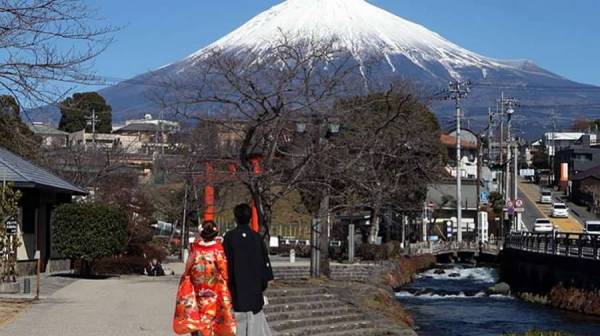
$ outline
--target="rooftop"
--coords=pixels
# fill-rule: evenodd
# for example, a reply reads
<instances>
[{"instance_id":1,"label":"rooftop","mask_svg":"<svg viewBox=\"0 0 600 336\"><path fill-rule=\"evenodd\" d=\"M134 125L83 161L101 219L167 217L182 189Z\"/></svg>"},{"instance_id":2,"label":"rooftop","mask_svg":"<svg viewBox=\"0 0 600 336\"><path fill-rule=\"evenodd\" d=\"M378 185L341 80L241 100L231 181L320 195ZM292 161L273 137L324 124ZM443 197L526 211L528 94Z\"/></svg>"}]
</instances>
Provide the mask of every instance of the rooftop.
<instances>
[{"instance_id":1,"label":"rooftop","mask_svg":"<svg viewBox=\"0 0 600 336\"><path fill-rule=\"evenodd\" d=\"M598 166L597 166L581 172L573 176L572 179L574 181L579 181L584 180L588 178L593 178L600 179L600 165Z\"/></svg>"},{"instance_id":2,"label":"rooftop","mask_svg":"<svg viewBox=\"0 0 600 336\"><path fill-rule=\"evenodd\" d=\"M5 181L14 183L15 187L22 188L30 188L51 189L71 194L82 195L86 195L85 191L42 168L37 166L0 146L0 181Z\"/></svg>"},{"instance_id":3,"label":"rooftop","mask_svg":"<svg viewBox=\"0 0 600 336\"><path fill-rule=\"evenodd\" d=\"M36 134L48 135L67 136L68 134L69 133L59 130L52 125L41 123L36 123L38 122L31 124L28 125L32 132Z\"/></svg>"}]
</instances>

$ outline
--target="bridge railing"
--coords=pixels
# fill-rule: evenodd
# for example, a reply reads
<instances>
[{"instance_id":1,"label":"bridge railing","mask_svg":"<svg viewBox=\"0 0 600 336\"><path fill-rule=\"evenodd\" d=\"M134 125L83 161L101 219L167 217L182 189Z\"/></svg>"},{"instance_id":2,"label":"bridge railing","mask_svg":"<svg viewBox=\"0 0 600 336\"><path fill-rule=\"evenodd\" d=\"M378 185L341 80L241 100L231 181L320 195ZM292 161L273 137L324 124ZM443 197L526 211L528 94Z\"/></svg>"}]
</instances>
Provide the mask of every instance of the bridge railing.
<instances>
[{"instance_id":1,"label":"bridge railing","mask_svg":"<svg viewBox=\"0 0 600 336\"><path fill-rule=\"evenodd\" d=\"M503 248L503 242L480 243L472 241L465 241L461 242L451 241L438 241L424 242L414 243L409 245L409 255L435 254L433 255L454 252L475 252L473 253L483 252L493 254L498 254Z\"/></svg>"},{"instance_id":2,"label":"bridge railing","mask_svg":"<svg viewBox=\"0 0 600 336\"><path fill-rule=\"evenodd\" d=\"M505 244L505 248L509 248L538 253L548 254L590 259L600 260L600 235L596 234L561 232L556 232L552 233L528 233L512 234L508 236Z\"/></svg>"}]
</instances>

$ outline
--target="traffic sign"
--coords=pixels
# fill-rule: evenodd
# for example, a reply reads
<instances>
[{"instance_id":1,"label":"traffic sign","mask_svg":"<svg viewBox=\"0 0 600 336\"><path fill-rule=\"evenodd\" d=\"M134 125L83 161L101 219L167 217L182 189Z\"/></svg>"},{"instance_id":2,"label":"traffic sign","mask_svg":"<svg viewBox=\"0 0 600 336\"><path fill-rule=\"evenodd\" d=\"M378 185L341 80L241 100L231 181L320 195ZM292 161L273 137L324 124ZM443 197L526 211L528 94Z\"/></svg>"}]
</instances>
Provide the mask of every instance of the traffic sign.
<instances>
[{"instance_id":1,"label":"traffic sign","mask_svg":"<svg viewBox=\"0 0 600 336\"><path fill-rule=\"evenodd\" d=\"M7 234L16 234L17 232L18 223L14 217L11 216L6 219L5 219L4 223L5 229Z\"/></svg>"},{"instance_id":2,"label":"traffic sign","mask_svg":"<svg viewBox=\"0 0 600 336\"><path fill-rule=\"evenodd\" d=\"M509 210L512 208L514 209L514 203L510 200L508 200L506 205Z\"/></svg>"},{"instance_id":3,"label":"traffic sign","mask_svg":"<svg viewBox=\"0 0 600 336\"><path fill-rule=\"evenodd\" d=\"M523 200L521 199L517 199L515 202L515 207L518 208L522 208L523 206Z\"/></svg>"},{"instance_id":4,"label":"traffic sign","mask_svg":"<svg viewBox=\"0 0 600 336\"><path fill-rule=\"evenodd\" d=\"M433 209L435 208L435 203L433 201L429 201L427 207Z\"/></svg>"},{"instance_id":5,"label":"traffic sign","mask_svg":"<svg viewBox=\"0 0 600 336\"><path fill-rule=\"evenodd\" d=\"M480 193L480 202L485 205L489 203L489 193L485 191L484 191Z\"/></svg>"}]
</instances>

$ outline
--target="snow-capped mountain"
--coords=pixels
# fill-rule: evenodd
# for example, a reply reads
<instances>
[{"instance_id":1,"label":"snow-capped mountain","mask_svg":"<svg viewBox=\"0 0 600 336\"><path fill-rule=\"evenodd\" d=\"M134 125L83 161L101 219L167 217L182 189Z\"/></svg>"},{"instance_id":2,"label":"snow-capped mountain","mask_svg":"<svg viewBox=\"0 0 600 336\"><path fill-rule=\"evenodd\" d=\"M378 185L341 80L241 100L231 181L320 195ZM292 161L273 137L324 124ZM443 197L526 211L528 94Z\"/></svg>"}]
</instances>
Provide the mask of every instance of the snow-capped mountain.
<instances>
[{"instance_id":1,"label":"snow-capped mountain","mask_svg":"<svg viewBox=\"0 0 600 336\"><path fill-rule=\"evenodd\" d=\"M527 104L534 105L600 103L600 88L576 83L541 68L530 61L520 60L505 61L483 56L463 48L420 25L406 20L373 5L364 0L287 0L258 15L234 31L210 45L177 62L100 91L113 107L113 118L120 120L139 116L158 110L158 105L149 98L149 92L159 89L154 83L157 79L188 72L201 65L209 49L216 48L236 53L252 50L259 53L265 51L284 34L291 36L307 36L318 39L332 39L349 51L358 63L367 58L379 60L375 70L368 75L380 80L389 80L395 78L409 79L435 87L445 87L450 80L472 80L475 84L473 94L468 102L467 111L471 110L473 114L487 114L487 106L494 106L494 100L502 91L518 97ZM532 116L542 112L542 108L527 112ZM542 88L550 88L547 92Z\"/></svg>"}]
</instances>

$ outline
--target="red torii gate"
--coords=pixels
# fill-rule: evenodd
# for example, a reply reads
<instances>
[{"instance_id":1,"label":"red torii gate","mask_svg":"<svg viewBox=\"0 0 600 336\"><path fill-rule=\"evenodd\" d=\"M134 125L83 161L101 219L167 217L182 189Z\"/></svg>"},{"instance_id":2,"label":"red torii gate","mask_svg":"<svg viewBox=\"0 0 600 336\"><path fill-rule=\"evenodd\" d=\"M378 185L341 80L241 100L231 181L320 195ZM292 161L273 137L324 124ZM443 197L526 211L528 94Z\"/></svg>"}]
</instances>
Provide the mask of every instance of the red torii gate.
<instances>
[{"instance_id":1,"label":"red torii gate","mask_svg":"<svg viewBox=\"0 0 600 336\"><path fill-rule=\"evenodd\" d=\"M203 221L215 221L215 189L214 184L217 179L213 160L204 162L206 174L204 192L204 201L205 207L203 215ZM255 232L259 232L260 228L258 210L253 200L252 202L252 210L251 227ZM262 169L260 165L261 157L259 156L254 156L250 158L252 168L252 173L257 175L262 173ZM228 175L234 177L237 173L237 168L236 164L232 162L228 162L227 165Z\"/></svg>"}]
</instances>

